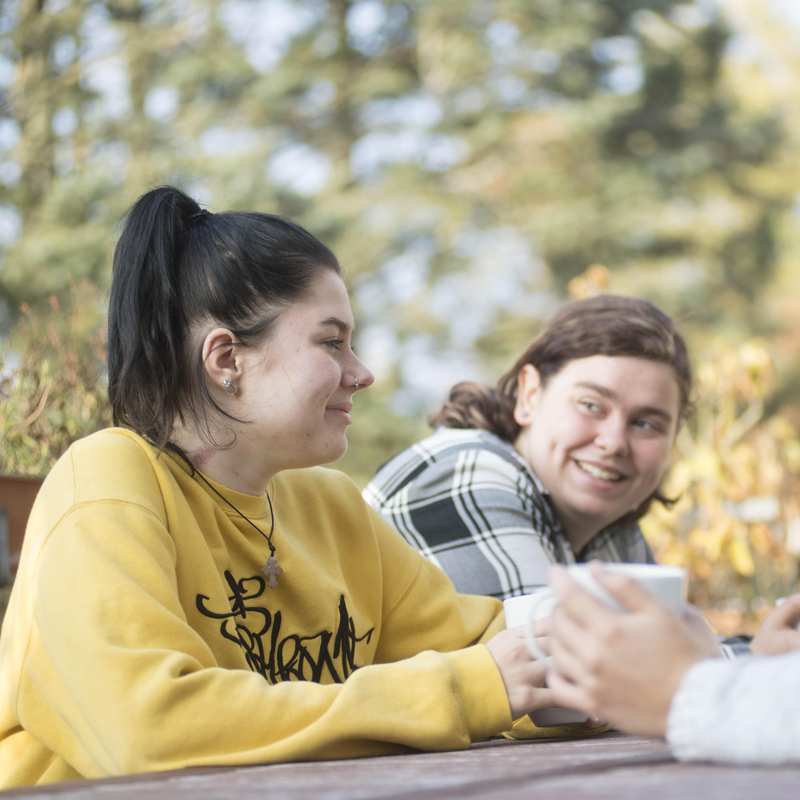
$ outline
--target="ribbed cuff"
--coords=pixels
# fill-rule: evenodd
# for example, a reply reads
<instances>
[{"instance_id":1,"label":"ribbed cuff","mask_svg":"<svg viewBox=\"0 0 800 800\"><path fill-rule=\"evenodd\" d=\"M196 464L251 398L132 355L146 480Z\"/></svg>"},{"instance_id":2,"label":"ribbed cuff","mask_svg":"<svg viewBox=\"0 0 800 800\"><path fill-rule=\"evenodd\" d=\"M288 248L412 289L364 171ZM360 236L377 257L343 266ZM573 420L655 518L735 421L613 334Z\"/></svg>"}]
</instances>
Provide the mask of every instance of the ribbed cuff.
<instances>
[{"instance_id":1,"label":"ribbed cuff","mask_svg":"<svg viewBox=\"0 0 800 800\"><path fill-rule=\"evenodd\" d=\"M512 722L506 689L501 674L493 657L484 645L477 645L447 654L453 668L454 676L454 689L460 698L465 717L465 723L472 742L492 737L511 727Z\"/></svg>"}]
</instances>

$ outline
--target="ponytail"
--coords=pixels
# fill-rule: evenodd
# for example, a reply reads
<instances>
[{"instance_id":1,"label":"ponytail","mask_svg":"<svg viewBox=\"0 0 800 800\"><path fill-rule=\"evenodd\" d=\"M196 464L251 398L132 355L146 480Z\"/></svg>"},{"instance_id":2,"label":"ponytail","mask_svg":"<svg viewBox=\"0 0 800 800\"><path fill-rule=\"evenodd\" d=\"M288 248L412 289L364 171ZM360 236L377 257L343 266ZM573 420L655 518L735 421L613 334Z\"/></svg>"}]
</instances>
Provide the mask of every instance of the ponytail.
<instances>
[{"instance_id":1,"label":"ponytail","mask_svg":"<svg viewBox=\"0 0 800 800\"><path fill-rule=\"evenodd\" d=\"M429 424L433 427L441 427L464 429L476 428L489 431L509 442L514 442L521 428L514 419L514 398L488 386L473 382L460 382L452 387L447 400L438 411L429 417Z\"/></svg>"},{"instance_id":2,"label":"ponytail","mask_svg":"<svg viewBox=\"0 0 800 800\"><path fill-rule=\"evenodd\" d=\"M130 211L114 254L108 326L108 351L109 395L114 423L132 427L162 447L166 443L185 399L183 388L188 384L184 354L187 323L181 310L178 265L187 229L201 209L194 200L173 187L161 187L148 192L137 201Z\"/></svg>"}]
</instances>

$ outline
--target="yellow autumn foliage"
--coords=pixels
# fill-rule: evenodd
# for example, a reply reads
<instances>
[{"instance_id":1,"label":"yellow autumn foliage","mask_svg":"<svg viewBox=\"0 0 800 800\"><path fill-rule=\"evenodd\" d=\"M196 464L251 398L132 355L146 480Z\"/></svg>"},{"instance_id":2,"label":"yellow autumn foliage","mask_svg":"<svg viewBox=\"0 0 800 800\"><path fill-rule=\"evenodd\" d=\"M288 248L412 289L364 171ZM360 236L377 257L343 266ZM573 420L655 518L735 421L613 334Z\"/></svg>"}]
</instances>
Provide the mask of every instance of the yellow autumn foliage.
<instances>
[{"instance_id":1,"label":"yellow autumn foliage","mask_svg":"<svg viewBox=\"0 0 800 800\"><path fill-rule=\"evenodd\" d=\"M798 565L800 546L800 437L794 425L779 413L766 419L764 401L775 388L775 366L765 343L754 339L735 347L725 343L710 343L702 353L695 353L696 369L695 412L678 437L675 463L664 487L668 496L679 498L671 508L655 506L641 524L659 562L682 565L691 572L691 599L703 608L725 633L752 632L760 618L777 598L799 590Z\"/></svg>"}]
</instances>

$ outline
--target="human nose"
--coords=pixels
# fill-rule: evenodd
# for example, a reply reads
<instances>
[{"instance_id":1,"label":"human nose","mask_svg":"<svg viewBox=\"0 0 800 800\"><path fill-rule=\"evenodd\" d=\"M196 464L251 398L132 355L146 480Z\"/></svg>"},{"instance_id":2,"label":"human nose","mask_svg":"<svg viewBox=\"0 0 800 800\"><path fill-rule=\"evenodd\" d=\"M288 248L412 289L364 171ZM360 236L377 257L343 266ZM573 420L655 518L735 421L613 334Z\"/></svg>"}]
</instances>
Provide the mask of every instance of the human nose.
<instances>
[{"instance_id":1,"label":"human nose","mask_svg":"<svg viewBox=\"0 0 800 800\"><path fill-rule=\"evenodd\" d=\"M343 381L347 386L355 391L367 388L374 382L374 376L368 368L355 356L353 356L353 364L350 370L343 374Z\"/></svg>"},{"instance_id":2,"label":"human nose","mask_svg":"<svg viewBox=\"0 0 800 800\"><path fill-rule=\"evenodd\" d=\"M614 415L610 415L604 419L599 423L595 438L595 442L601 449L610 454L615 455L627 455L629 447L627 433L627 427L624 420L619 418Z\"/></svg>"}]
</instances>

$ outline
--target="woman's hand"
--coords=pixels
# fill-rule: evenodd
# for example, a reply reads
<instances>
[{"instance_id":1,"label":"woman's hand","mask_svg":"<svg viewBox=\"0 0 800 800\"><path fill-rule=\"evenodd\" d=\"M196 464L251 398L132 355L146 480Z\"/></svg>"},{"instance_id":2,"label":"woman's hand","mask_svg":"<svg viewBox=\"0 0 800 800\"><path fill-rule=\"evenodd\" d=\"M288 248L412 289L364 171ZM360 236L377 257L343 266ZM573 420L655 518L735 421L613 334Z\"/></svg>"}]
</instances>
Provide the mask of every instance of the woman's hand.
<instances>
[{"instance_id":1,"label":"woman's hand","mask_svg":"<svg viewBox=\"0 0 800 800\"><path fill-rule=\"evenodd\" d=\"M700 651L706 652L706 657L723 657L719 637L702 613L694 605L687 605L681 616L686 628L686 633L692 637Z\"/></svg>"},{"instance_id":2,"label":"woman's hand","mask_svg":"<svg viewBox=\"0 0 800 800\"><path fill-rule=\"evenodd\" d=\"M554 664L547 678L555 704L581 709L590 716L607 720L613 725L630 732L648 735L664 735L670 705L682 678L691 666L702 659L719 656L719 645L711 630L693 608L683 616L675 615L635 581L622 575L593 570L594 577L625 611L618 611L601 602L570 578L564 570L555 567L551 573L551 582L559 597L550 630L550 648Z\"/></svg>"},{"instance_id":3,"label":"woman's hand","mask_svg":"<svg viewBox=\"0 0 800 800\"><path fill-rule=\"evenodd\" d=\"M796 628L800 621L800 594L795 594L773 609L763 622L751 644L751 651L757 655L779 655L795 650L800 650L800 631Z\"/></svg>"},{"instance_id":4,"label":"woman's hand","mask_svg":"<svg viewBox=\"0 0 800 800\"><path fill-rule=\"evenodd\" d=\"M512 718L516 719L534 710L554 704L551 690L546 687L546 663L533 659L527 647L525 627L521 626L503 631L494 636L486 645L498 666L507 692Z\"/></svg>"}]
</instances>

